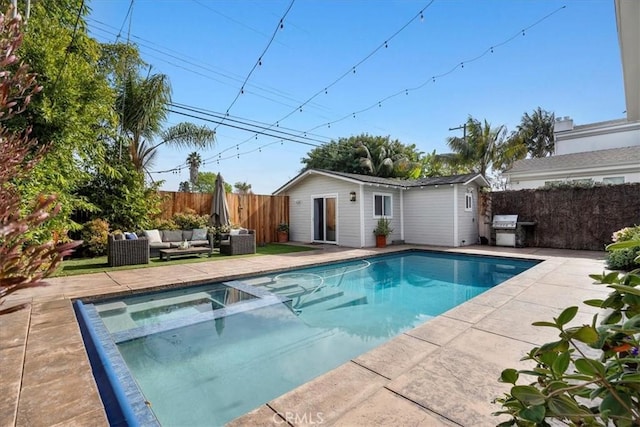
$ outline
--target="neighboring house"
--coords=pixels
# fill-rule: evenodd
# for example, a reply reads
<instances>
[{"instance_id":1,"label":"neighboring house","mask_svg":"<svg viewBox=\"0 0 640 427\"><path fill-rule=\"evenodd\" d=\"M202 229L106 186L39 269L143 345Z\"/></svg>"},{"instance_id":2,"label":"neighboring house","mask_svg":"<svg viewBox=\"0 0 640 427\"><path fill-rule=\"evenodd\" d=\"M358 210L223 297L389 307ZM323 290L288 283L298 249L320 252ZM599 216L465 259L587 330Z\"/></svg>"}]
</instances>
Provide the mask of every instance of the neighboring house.
<instances>
[{"instance_id":1,"label":"neighboring house","mask_svg":"<svg viewBox=\"0 0 640 427\"><path fill-rule=\"evenodd\" d=\"M472 174L414 180L392 179L323 170L310 169L300 174L276 190L273 195L289 195L290 239L294 241L325 243L351 247L367 247L376 246L373 231L379 218L390 218L393 231L388 241L403 241L407 243L455 247L474 244L478 241L478 213L477 198L479 189L490 185L480 174Z\"/></svg>"},{"instance_id":2,"label":"neighboring house","mask_svg":"<svg viewBox=\"0 0 640 427\"><path fill-rule=\"evenodd\" d=\"M560 182L587 181L616 184L632 182L640 182L640 124L640 0L615 0L616 19L621 56L626 104L626 117L618 120L575 126L569 117L558 118L554 126L555 144L554 156L536 159L526 159L515 162L511 169L504 172L508 188L516 190L543 186L548 183Z\"/></svg>"},{"instance_id":3,"label":"neighboring house","mask_svg":"<svg viewBox=\"0 0 640 427\"><path fill-rule=\"evenodd\" d=\"M640 182L640 145L626 147L584 152L539 158L524 159L514 163L513 167L504 174L509 176L509 188L515 190L542 187L546 185L561 182L599 182L605 184L621 184L631 182Z\"/></svg>"}]
</instances>

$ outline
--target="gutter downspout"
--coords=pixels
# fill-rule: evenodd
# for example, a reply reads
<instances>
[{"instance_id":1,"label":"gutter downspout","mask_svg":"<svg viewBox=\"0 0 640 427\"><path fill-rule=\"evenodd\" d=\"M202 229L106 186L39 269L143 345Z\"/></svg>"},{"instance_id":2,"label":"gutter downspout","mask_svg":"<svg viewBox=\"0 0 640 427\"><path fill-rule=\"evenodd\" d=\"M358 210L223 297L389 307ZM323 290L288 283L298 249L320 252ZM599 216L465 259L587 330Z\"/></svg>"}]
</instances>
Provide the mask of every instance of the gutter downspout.
<instances>
[{"instance_id":1,"label":"gutter downspout","mask_svg":"<svg viewBox=\"0 0 640 427\"><path fill-rule=\"evenodd\" d=\"M459 240L458 219L458 184L453 184L453 203L454 201L453 210L453 247L458 247L459 245L458 238Z\"/></svg>"},{"instance_id":2,"label":"gutter downspout","mask_svg":"<svg viewBox=\"0 0 640 427\"><path fill-rule=\"evenodd\" d=\"M401 187L400 192L400 231L401 235L400 236L400 240L403 241L405 240L404 233L404 204L403 197L405 189Z\"/></svg>"}]
</instances>

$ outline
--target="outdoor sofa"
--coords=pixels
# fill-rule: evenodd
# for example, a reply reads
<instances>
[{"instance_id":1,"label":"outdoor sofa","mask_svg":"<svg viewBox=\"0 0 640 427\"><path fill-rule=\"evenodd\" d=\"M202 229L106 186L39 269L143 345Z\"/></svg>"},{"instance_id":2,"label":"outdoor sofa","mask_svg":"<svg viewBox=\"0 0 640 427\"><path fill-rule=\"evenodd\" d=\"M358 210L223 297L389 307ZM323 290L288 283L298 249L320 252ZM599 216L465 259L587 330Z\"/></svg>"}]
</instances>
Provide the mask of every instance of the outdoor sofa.
<instances>
[{"instance_id":1,"label":"outdoor sofa","mask_svg":"<svg viewBox=\"0 0 640 427\"><path fill-rule=\"evenodd\" d=\"M213 234L208 232L206 228L201 229L185 230L144 230L140 239L149 241L150 257L160 257L160 249L179 248L186 240L188 247L208 247L212 254L214 245L214 238Z\"/></svg>"}]
</instances>

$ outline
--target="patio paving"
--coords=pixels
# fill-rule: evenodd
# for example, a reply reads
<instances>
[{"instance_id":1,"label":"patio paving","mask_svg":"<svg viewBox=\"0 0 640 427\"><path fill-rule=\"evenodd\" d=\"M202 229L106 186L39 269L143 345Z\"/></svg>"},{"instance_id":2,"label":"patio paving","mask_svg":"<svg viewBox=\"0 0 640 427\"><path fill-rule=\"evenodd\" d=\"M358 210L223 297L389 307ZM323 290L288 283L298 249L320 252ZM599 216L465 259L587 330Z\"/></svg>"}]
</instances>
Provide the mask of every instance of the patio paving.
<instances>
[{"instance_id":1,"label":"patio paving","mask_svg":"<svg viewBox=\"0 0 640 427\"><path fill-rule=\"evenodd\" d=\"M519 360L532 346L551 340L555 336L551 328L537 328L530 325L533 320L548 320L568 305L579 305L581 309L575 321L589 323L595 309L580 304L585 299L601 297L607 288L594 286L588 274L604 271L604 253L532 248L521 249L474 246L455 249L417 247L424 249L542 259L542 263L473 299L411 330L233 421L230 425L302 425L306 424L349 425L494 426L501 420L490 414L500 408L490 402L509 388L496 380L503 368L527 366ZM414 248L404 245L378 249L356 249L322 246L315 251L208 262L49 279L50 286L19 291L6 300L5 307L20 302L31 302L28 308L0 318L0 426L108 425L71 304L73 298L134 292L141 289L210 280L215 281L249 276L280 268L291 268Z\"/></svg>"}]
</instances>

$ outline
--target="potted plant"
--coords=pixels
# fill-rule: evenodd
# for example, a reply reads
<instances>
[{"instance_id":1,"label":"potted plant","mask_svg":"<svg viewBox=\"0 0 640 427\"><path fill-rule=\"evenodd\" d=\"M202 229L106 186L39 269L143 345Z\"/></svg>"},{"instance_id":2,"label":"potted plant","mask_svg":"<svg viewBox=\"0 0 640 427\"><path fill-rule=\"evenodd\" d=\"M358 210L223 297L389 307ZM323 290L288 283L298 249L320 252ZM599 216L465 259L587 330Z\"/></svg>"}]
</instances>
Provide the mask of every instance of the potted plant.
<instances>
[{"instance_id":1,"label":"potted plant","mask_svg":"<svg viewBox=\"0 0 640 427\"><path fill-rule=\"evenodd\" d=\"M278 241L279 243L283 243L288 242L289 227L288 223L284 222L281 222L277 227L277 231Z\"/></svg>"},{"instance_id":2,"label":"potted plant","mask_svg":"<svg viewBox=\"0 0 640 427\"><path fill-rule=\"evenodd\" d=\"M390 225L391 224L389 219L383 217L379 218L375 229L373 231L376 237L376 247L382 248L386 247L387 240L387 236L393 232L393 230Z\"/></svg>"}]
</instances>

